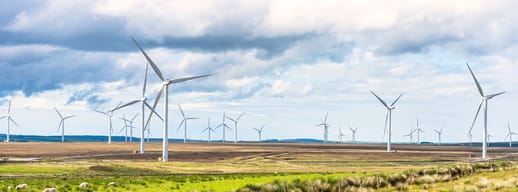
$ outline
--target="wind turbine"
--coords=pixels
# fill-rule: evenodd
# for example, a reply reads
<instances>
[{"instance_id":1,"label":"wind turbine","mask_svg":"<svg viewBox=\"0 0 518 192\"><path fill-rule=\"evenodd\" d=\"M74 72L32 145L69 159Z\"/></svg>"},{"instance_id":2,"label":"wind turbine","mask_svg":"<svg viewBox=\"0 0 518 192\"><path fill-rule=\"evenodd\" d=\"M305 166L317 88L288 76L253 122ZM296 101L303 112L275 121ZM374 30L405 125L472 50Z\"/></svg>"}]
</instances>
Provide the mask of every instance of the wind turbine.
<instances>
[{"instance_id":1,"label":"wind turbine","mask_svg":"<svg viewBox=\"0 0 518 192\"><path fill-rule=\"evenodd\" d=\"M356 143L356 131L358 130L359 126L357 126L354 130L353 128L349 126L348 128L351 130L352 134L352 142L355 143Z\"/></svg>"},{"instance_id":2,"label":"wind turbine","mask_svg":"<svg viewBox=\"0 0 518 192\"><path fill-rule=\"evenodd\" d=\"M144 143L145 135L144 137L145 125L145 107L146 107L150 110L152 114L155 114L160 120L164 121L156 111L148 104L147 99L145 96L146 88L147 84L148 64L146 64L146 67L144 81L141 96L140 98L129 102L123 105L120 105L109 111L108 112L108 113L112 113L117 110L130 106L134 104L141 103L141 111L142 115L141 120L142 131L141 132L140 149L140 153L143 154L144 152Z\"/></svg>"},{"instance_id":3,"label":"wind turbine","mask_svg":"<svg viewBox=\"0 0 518 192\"><path fill-rule=\"evenodd\" d=\"M517 133L511 131L510 124L508 121L508 133L505 138L506 140L509 136L509 147L512 147L512 135L518 135Z\"/></svg>"},{"instance_id":4,"label":"wind turbine","mask_svg":"<svg viewBox=\"0 0 518 192\"><path fill-rule=\"evenodd\" d=\"M507 92L501 92L494 94L485 95L483 91L481 86L475 76L467 62L466 64L474 80L481 98L481 102L478 108L475 116L469 131L470 134L476 121L481 108L484 104L484 128L483 132L482 153L482 157L483 159L487 159L487 147L486 143L488 143L488 137L487 122L488 100L489 100L495 97L503 94Z\"/></svg>"},{"instance_id":5,"label":"wind turbine","mask_svg":"<svg viewBox=\"0 0 518 192\"><path fill-rule=\"evenodd\" d=\"M410 138L409 144L410 143L411 145L413 142L413 132L414 132L416 131L412 128L411 127L409 134L405 134L404 136L406 136Z\"/></svg>"},{"instance_id":6,"label":"wind turbine","mask_svg":"<svg viewBox=\"0 0 518 192\"><path fill-rule=\"evenodd\" d=\"M203 130L202 131L201 133L204 133L206 131L208 131L208 143L212 142L211 141L211 132L215 132L214 128L211 127L210 122L210 118L208 118L208 127Z\"/></svg>"},{"instance_id":7,"label":"wind turbine","mask_svg":"<svg viewBox=\"0 0 518 192\"><path fill-rule=\"evenodd\" d=\"M424 134L424 131L420 128L419 119L417 115L416 125L416 129L413 131L416 131L417 135L417 144L420 144L420 132Z\"/></svg>"},{"instance_id":8,"label":"wind turbine","mask_svg":"<svg viewBox=\"0 0 518 192\"><path fill-rule=\"evenodd\" d=\"M254 128L254 130L258 132L258 142L261 142L263 140L261 138L263 129L265 126L264 124L262 127L258 129L259 128Z\"/></svg>"},{"instance_id":9,"label":"wind turbine","mask_svg":"<svg viewBox=\"0 0 518 192\"><path fill-rule=\"evenodd\" d=\"M132 39L146 59L151 66L155 73L162 82L162 86L157 95L154 101L153 107L152 107L151 111L155 111L156 106L160 99L163 92L164 96L164 113L163 138L162 161L167 162L168 160L168 145L169 141L168 132L168 105L169 85L175 84L187 81L204 77L211 76L208 74L199 76L195 76L183 78L172 79L168 78L168 79L164 78L161 71L133 37ZM150 115L148 119L146 124L148 124L152 116Z\"/></svg>"},{"instance_id":10,"label":"wind turbine","mask_svg":"<svg viewBox=\"0 0 518 192\"><path fill-rule=\"evenodd\" d=\"M111 139L113 130L112 123L113 111L111 112L105 112L97 110L94 110L94 111L103 115L106 115L108 117L109 121L108 139L108 144L111 144ZM117 106L117 107L120 106L121 103L120 102Z\"/></svg>"},{"instance_id":11,"label":"wind turbine","mask_svg":"<svg viewBox=\"0 0 518 192\"><path fill-rule=\"evenodd\" d=\"M434 130L438 135L438 144L441 145L441 136L443 132L443 128L445 127L441 127L441 129L439 130Z\"/></svg>"},{"instance_id":12,"label":"wind turbine","mask_svg":"<svg viewBox=\"0 0 518 192\"><path fill-rule=\"evenodd\" d=\"M469 142L469 146L472 146L472 134L471 130L470 130L467 135Z\"/></svg>"},{"instance_id":13,"label":"wind turbine","mask_svg":"<svg viewBox=\"0 0 518 192\"><path fill-rule=\"evenodd\" d=\"M145 142L149 142L150 138L152 135L149 127L147 128L146 129L147 136L146 137L147 141Z\"/></svg>"},{"instance_id":14,"label":"wind turbine","mask_svg":"<svg viewBox=\"0 0 518 192\"><path fill-rule=\"evenodd\" d=\"M65 120L76 116L74 115L64 116L58 111L56 107L54 107L55 111L56 111L60 118L61 119L59 124L58 127L58 134L60 129L61 129L62 135L61 143L62 142L64 142L64 134L65 124Z\"/></svg>"},{"instance_id":15,"label":"wind turbine","mask_svg":"<svg viewBox=\"0 0 518 192\"><path fill-rule=\"evenodd\" d=\"M325 117L322 123L316 125L316 127L323 126L324 128L324 143L327 143L328 137L328 129L330 125L325 121L327 121L328 113L326 113Z\"/></svg>"},{"instance_id":16,"label":"wind turbine","mask_svg":"<svg viewBox=\"0 0 518 192\"><path fill-rule=\"evenodd\" d=\"M133 123L137 116L138 116L138 112L131 120L125 119L125 122L126 120L129 124L129 126L128 126L130 129L130 136L129 141L132 142L133 134L133 129L135 129L137 128L133 126Z\"/></svg>"},{"instance_id":17,"label":"wind turbine","mask_svg":"<svg viewBox=\"0 0 518 192\"><path fill-rule=\"evenodd\" d=\"M231 118L227 116L225 117L227 118L233 122L234 122L235 128L234 133L235 131L234 143L237 143L237 133L238 129L237 124L238 124L240 119L245 113L244 112L242 113L235 119Z\"/></svg>"},{"instance_id":18,"label":"wind turbine","mask_svg":"<svg viewBox=\"0 0 518 192\"><path fill-rule=\"evenodd\" d=\"M341 127L339 130L339 136L338 136L340 139L340 143L343 143L343 137L346 136L342 131Z\"/></svg>"},{"instance_id":19,"label":"wind turbine","mask_svg":"<svg viewBox=\"0 0 518 192\"><path fill-rule=\"evenodd\" d=\"M387 120L388 122L388 129L387 148L387 152L391 152L391 125L392 119L391 121L392 114L392 110L395 109L395 105L400 98L402 97L403 93L401 93L391 105L386 105L388 104L384 101L372 91L370 91L383 105L387 110L385 121L385 126L384 135L387 131Z\"/></svg>"},{"instance_id":20,"label":"wind turbine","mask_svg":"<svg viewBox=\"0 0 518 192\"><path fill-rule=\"evenodd\" d=\"M226 135L225 130L227 129L232 130L225 122L226 116L224 111L223 116L222 123L215 128L215 129L219 129L217 128L222 127L223 131L222 130L223 135L222 140L223 144L225 141L225 137Z\"/></svg>"},{"instance_id":21,"label":"wind turbine","mask_svg":"<svg viewBox=\"0 0 518 192\"><path fill-rule=\"evenodd\" d=\"M184 125L184 143L186 143L187 137L187 121L190 120L194 120L199 118L187 117L186 117L180 105L178 105L180 111L182 115L183 119L179 125L177 129L177 133L180 128L181 128L182 124Z\"/></svg>"},{"instance_id":22,"label":"wind turbine","mask_svg":"<svg viewBox=\"0 0 518 192\"><path fill-rule=\"evenodd\" d=\"M128 132L127 128L129 127L128 122L127 124L128 121L125 117L124 113L122 118L121 116L119 119L123 120L124 124L124 126L120 129L119 134L124 130L125 132L125 136L124 138L125 142L128 142Z\"/></svg>"},{"instance_id":23,"label":"wind turbine","mask_svg":"<svg viewBox=\"0 0 518 192\"><path fill-rule=\"evenodd\" d=\"M20 126L13 120L13 119L10 112L11 108L11 104L12 100L9 100L9 103L7 115L0 117L0 119L7 118L7 127L6 142L9 142L10 140L10 123L12 123L18 127Z\"/></svg>"}]
</instances>

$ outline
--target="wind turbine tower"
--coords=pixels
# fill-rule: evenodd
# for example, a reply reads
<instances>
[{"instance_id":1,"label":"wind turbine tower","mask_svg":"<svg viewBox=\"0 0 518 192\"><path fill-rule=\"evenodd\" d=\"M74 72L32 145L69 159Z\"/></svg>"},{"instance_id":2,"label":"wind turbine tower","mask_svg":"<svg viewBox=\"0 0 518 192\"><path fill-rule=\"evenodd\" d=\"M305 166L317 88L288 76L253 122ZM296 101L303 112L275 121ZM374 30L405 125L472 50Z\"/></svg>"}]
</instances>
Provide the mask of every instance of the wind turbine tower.
<instances>
[{"instance_id":1,"label":"wind turbine tower","mask_svg":"<svg viewBox=\"0 0 518 192\"><path fill-rule=\"evenodd\" d=\"M215 132L214 128L211 127L210 122L210 118L208 118L208 124L206 129L205 127L204 131L203 129L201 133L205 133L203 132L208 131L208 143L212 142L211 141L211 132Z\"/></svg>"},{"instance_id":2,"label":"wind turbine tower","mask_svg":"<svg viewBox=\"0 0 518 192\"><path fill-rule=\"evenodd\" d=\"M352 143L356 143L356 133L359 127L358 125L354 130L353 128L349 126L348 128L349 128L352 133Z\"/></svg>"},{"instance_id":3,"label":"wind turbine tower","mask_svg":"<svg viewBox=\"0 0 518 192\"><path fill-rule=\"evenodd\" d=\"M62 137L61 142L64 142L64 136L65 124L65 120L70 118L75 117L75 115L65 116L64 116L57 110L58 109L54 107L55 111L56 111L60 118L61 119L59 124L58 127L58 134L61 129Z\"/></svg>"},{"instance_id":4,"label":"wind turbine tower","mask_svg":"<svg viewBox=\"0 0 518 192\"><path fill-rule=\"evenodd\" d=\"M438 145L441 145L441 138L443 131L444 126L443 128L442 126L440 130L434 130L438 135Z\"/></svg>"},{"instance_id":5,"label":"wind turbine tower","mask_svg":"<svg viewBox=\"0 0 518 192\"><path fill-rule=\"evenodd\" d=\"M509 147L512 147L512 135L518 135L517 133L511 131L510 123L508 121L508 134L507 134L505 139L509 138Z\"/></svg>"},{"instance_id":6,"label":"wind turbine tower","mask_svg":"<svg viewBox=\"0 0 518 192\"><path fill-rule=\"evenodd\" d=\"M416 129L415 130L417 134L417 144L420 144L420 133L423 133L424 135L424 131L420 128L419 119L417 115L416 125Z\"/></svg>"},{"instance_id":7,"label":"wind turbine tower","mask_svg":"<svg viewBox=\"0 0 518 192\"><path fill-rule=\"evenodd\" d=\"M177 129L177 133L178 131L181 127L183 124L184 126L184 143L186 143L187 139L187 121L190 120L194 120L199 118L190 117L186 117L180 105L178 105L180 111L182 115L183 119L179 125Z\"/></svg>"},{"instance_id":8,"label":"wind turbine tower","mask_svg":"<svg viewBox=\"0 0 518 192\"><path fill-rule=\"evenodd\" d=\"M16 126L19 127L19 126L13 119L11 113L11 104L12 100L9 100L9 104L8 108L7 115L0 117L0 119L7 118L7 127L6 142L10 142L10 123L12 123Z\"/></svg>"},{"instance_id":9,"label":"wind turbine tower","mask_svg":"<svg viewBox=\"0 0 518 192\"><path fill-rule=\"evenodd\" d=\"M264 124L260 129L256 128L253 129L256 130L258 133L258 142L261 142L263 140L261 138L263 129L265 126Z\"/></svg>"},{"instance_id":10,"label":"wind turbine tower","mask_svg":"<svg viewBox=\"0 0 518 192\"><path fill-rule=\"evenodd\" d=\"M316 125L316 127L323 126L324 128L324 143L327 143L328 139L328 129L330 125L327 122L328 113L326 113L325 117L322 123Z\"/></svg>"},{"instance_id":11,"label":"wind turbine tower","mask_svg":"<svg viewBox=\"0 0 518 192\"><path fill-rule=\"evenodd\" d=\"M395 109L395 105L400 98L402 97L403 93L401 93L391 105L387 105L387 103L378 96L372 91L370 91L382 104L387 110L385 121L385 126L384 135L387 131L387 123L388 125L388 129L387 148L387 152L391 152L391 125L392 119L391 121L392 115L392 110ZM387 122L388 120L388 124Z\"/></svg>"},{"instance_id":12,"label":"wind turbine tower","mask_svg":"<svg viewBox=\"0 0 518 192\"><path fill-rule=\"evenodd\" d=\"M238 125L240 118L245 114L244 112L242 113L235 119L231 118L227 116L225 117L227 118L233 122L234 122L235 128L234 133L235 131L234 143L237 143L238 139L237 138L238 128L237 124Z\"/></svg>"},{"instance_id":13,"label":"wind turbine tower","mask_svg":"<svg viewBox=\"0 0 518 192\"><path fill-rule=\"evenodd\" d=\"M475 82L478 91L481 97L481 101L480 105L479 105L471 126L469 132L470 134L476 121L481 108L484 106L484 128L483 132L482 151L482 157L483 159L487 159L487 150L488 136L487 123L488 101L495 97L503 94L507 92L501 92L494 94L485 95L483 91L481 86L475 76L467 62L466 64Z\"/></svg>"},{"instance_id":14,"label":"wind turbine tower","mask_svg":"<svg viewBox=\"0 0 518 192\"><path fill-rule=\"evenodd\" d=\"M168 107L169 85L175 84L187 81L204 77L210 76L209 74L205 75L195 76L183 78L171 79L167 79L163 76L161 71L133 37L132 39L146 59L151 66L155 73L162 82L162 86L157 95L154 101L153 108L152 106L151 111L155 111L156 106L160 99L163 92L164 98L164 121L163 132L162 161L167 162L168 160L168 145L169 141L168 132ZM152 116L150 115L148 118L146 125L148 124Z\"/></svg>"},{"instance_id":15,"label":"wind turbine tower","mask_svg":"<svg viewBox=\"0 0 518 192\"><path fill-rule=\"evenodd\" d=\"M223 114L222 123L215 128L216 129L218 129L220 127L222 128L222 132L223 134L222 138L222 142L223 144L226 140L225 135L226 137L226 133L225 130L227 129L232 130L225 122L226 116L225 111Z\"/></svg>"}]
</instances>

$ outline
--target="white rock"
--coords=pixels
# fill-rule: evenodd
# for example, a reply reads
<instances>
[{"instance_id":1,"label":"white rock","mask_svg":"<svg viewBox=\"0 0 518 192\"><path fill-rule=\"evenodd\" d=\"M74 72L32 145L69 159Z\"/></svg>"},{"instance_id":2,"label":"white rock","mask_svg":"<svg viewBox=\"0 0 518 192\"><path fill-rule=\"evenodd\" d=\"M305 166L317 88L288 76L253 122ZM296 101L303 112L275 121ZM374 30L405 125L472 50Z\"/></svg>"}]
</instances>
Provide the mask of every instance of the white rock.
<instances>
[{"instance_id":1,"label":"white rock","mask_svg":"<svg viewBox=\"0 0 518 192\"><path fill-rule=\"evenodd\" d=\"M57 189L55 188L47 188L42 191L44 192L57 192Z\"/></svg>"},{"instance_id":2,"label":"white rock","mask_svg":"<svg viewBox=\"0 0 518 192\"><path fill-rule=\"evenodd\" d=\"M79 188L88 188L89 184L90 183L85 182L81 182L83 183L80 183Z\"/></svg>"},{"instance_id":3,"label":"white rock","mask_svg":"<svg viewBox=\"0 0 518 192\"><path fill-rule=\"evenodd\" d=\"M28 185L26 184L20 184L15 187L16 190L23 189L27 189L28 187Z\"/></svg>"},{"instance_id":4,"label":"white rock","mask_svg":"<svg viewBox=\"0 0 518 192\"><path fill-rule=\"evenodd\" d=\"M117 185L116 182L110 182L109 181L108 186L116 186Z\"/></svg>"}]
</instances>

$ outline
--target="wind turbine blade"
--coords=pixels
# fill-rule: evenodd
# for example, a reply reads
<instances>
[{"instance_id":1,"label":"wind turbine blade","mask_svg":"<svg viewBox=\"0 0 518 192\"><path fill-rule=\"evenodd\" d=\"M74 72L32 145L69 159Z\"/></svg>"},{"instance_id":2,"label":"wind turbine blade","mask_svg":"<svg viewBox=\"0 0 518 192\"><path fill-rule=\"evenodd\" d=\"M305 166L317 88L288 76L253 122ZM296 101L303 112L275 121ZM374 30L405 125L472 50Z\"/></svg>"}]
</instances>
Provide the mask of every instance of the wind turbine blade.
<instances>
[{"instance_id":1,"label":"wind turbine blade","mask_svg":"<svg viewBox=\"0 0 518 192\"><path fill-rule=\"evenodd\" d=\"M177 128L176 132L177 131L178 132L183 124L185 123L186 119L183 119Z\"/></svg>"},{"instance_id":2,"label":"wind turbine blade","mask_svg":"<svg viewBox=\"0 0 518 192\"><path fill-rule=\"evenodd\" d=\"M164 121L164 120L157 112L153 110L151 106L145 101L144 102L145 106L154 114L162 121Z\"/></svg>"},{"instance_id":3,"label":"wind turbine blade","mask_svg":"<svg viewBox=\"0 0 518 192\"><path fill-rule=\"evenodd\" d=\"M59 130L61 129L61 126L64 120L62 119L59 124L58 127L57 131L59 134Z\"/></svg>"},{"instance_id":4,"label":"wind turbine blade","mask_svg":"<svg viewBox=\"0 0 518 192\"><path fill-rule=\"evenodd\" d=\"M326 125L323 123L319 123L321 124L317 124L316 127Z\"/></svg>"},{"instance_id":5,"label":"wind turbine blade","mask_svg":"<svg viewBox=\"0 0 518 192\"><path fill-rule=\"evenodd\" d=\"M384 129L383 134L383 138L385 138L385 135L387 131L388 116L389 115L387 110L385 121Z\"/></svg>"},{"instance_id":6,"label":"wind turbine blade","mask_svg":"<svg viewBox=\"0 0 518 192\"><path fill-rule=\"evenodd\" d=\"M113 109L108 111L108 112L112 112L125 107L129 106L141 101L142 100L134 100L132 101L127 103L123 105L117 107Z\"/></svg>"},{"instance_id":7,"label":"wind turbine blade","mask_svg":"<svg viewBox=\"0 0 518 192\"><path fill-rule=\"evenodd\" d=\"M8 118L12 123L18 127L20 127L12 118Z\"/></svg>"},{"instance_id":8,"label":"wind turbine blade","mask_svg":"<svg viewBox=\"0 0 518 192\"><path fill-rule=\"evenodd\" d=\"M186 118L184 113L180 105L178 103L178 106L182 115L184 119Z\"/></svg>"},{"instance_id":9,"label":"wind turbine blade","mask_svg":"<svg viewBox=\"0 0 518 192\"><path fill-rule=\"evenodd\" d=\"M476 114L472 122L472 123L469 131L470 135L473 128L478 116L483 103L483 99L478 107Z\"/></svg>"},{"instance_id":10,"label":"wind turbine blade","mask_svg":"<svg viewBox=\"0 0 518 192\"><path fill-rule=\"evenodd\" d=\"M223 124L221 124L216 127L213 129L218 129L218 128L223 126Z\"/></svg>"},{"instance_id":11,"label":"wind turbine blade","mask_svg":"<svg viewBox=\"0 0 518 192\"><path fill-rule=\"evenodd\" d=\"M206 77L211 75L210 74L206 74L206 75L195 76L183 78L174 79L169 82L173 84L174 84L190 80L195 79Z\"/></svg>"},{"instance_id":12,"label":"wind turbine blade","mask_svg":"<svg viewBox=\"0 0 518 192\"><path fill-rule=\"evenodd\" d=\"M8 116L1 116L0 119L6 118Z\"/></svg>"},{"instance_id":13,"label":"wind turbine blade","mask_svg":"<svg viewBox=\"0 0 518 192\"><path fill-rule=\"evenodd\" d=\"M327 122L328 112L326 112L326 115L324 119L324 123L326 123Z\"/></svg>"},{"instance_id":14,"label":"wind turbine blade","mask_svg":"<svg viewBox=\"0 0 518 192\"><path fill-rule=\"evenodd\" d=\"M160 79L163 81L165 81L165 80L161 72L154 62L152 60L142 48L136 40L135 40L132 35L132 37L131 37L134 42L137 46L143 55L144 55L148 62L152 67L152 68Z\"/></svg>"},{"instance_id":15,"label":"wind turbine blade","mask_svg":"<svg viewBox=\"0 0 518 192\"><path fill-rule=\"evenodd\" d=\"M484 94L482 88L479 83L474 74L468 63L466 61L466 64L475 82L480 95L482 96L480 97L484 97Z\"/></svg>"},{"instance_id":16,"label":"wind turbine blade","mask_svg":"<svg viewBox=\"0 0 518 192\"><path fill-rule=\"evenodd\" d=\"M136 113L132 118L130 122L133 122L135 120L139 113Z\"/></svg>"},{"instance_id":17,"label":"wind turbine blade","mask_svg":"<svg viewBox=\"0 0 518 192\"><path fill-rule=\"evenodd\" d=\"M8 113L6 114L10 114L11 106L12 100L9 100Z\"/></svg>"},{"instance_id":18,"label":"wind turbine blade","mask_svg":"<svg viewBox=\"0 0 518 192\"><path fill-rule=\"evenodd\" d=\"M159 101L161 97L162 93L164 89L164 86L167 86L165 85L163 85L157 94L157 95L154 101L153 106L150 110L154 112ZM151 119L152 115L152 113L149 114L151 115L149 115L147 120L146 123L145 127L147 127Z\"/></svg>"},{"instance_id":19,"label":"wind turbine blade","mask_svg":"<svg viewBox=\"0 0 518 192\"><path fill-rule=\"evenodd\" d=\"M402 93L397 97L396 101L395 99L394 102L390 105L393 106L397 103L397 102L403 95L403 93Z\"/></svg>"},{"instance_id":20,"label":"wind turbine blade","mask_svg":"<svg viewBox=\"0 0 518 192\"><path fill-rule=\"evenodd\" d=\"M241 117L246 113L244 111L243 114L242 112L240 116L239 114L239 117L235 120L239 121Z\"/></svg>"},{"instance_id":21,"label":"wind turbine blade","mask_svg":"<svg viewBox=\"0 0 518 192\"><path fill-rule=\"evenodd\" d=\"M58 111L56 107L54 107L55 111L57 112L61 119L62 118L63 120L63 117L59 111Z\"/></svg>"},{"instance_id":22,"label":"wind turbine blade","mask_svg":"<svg viewBox=\"0 0 518 192\"><path fill-rule=\"evenodd\" d=\"M354 132L352 128L349 126L347 127L353 132Z\"/></svg>"},{"instance_id":23,"label":"wind turbine blade","mask_svg":"<svg viewBox=\"0 0 518 192\"><path fill-rule=\"evenodd\" d=\"M369 91L384 105L388 110L389 108L389 106L384 102L386 101L384 101L377 95L372 91Z\"/></svg>"},{"instance_id":24,"label":"wind turbine blade","mask_svg":"<svg viewBox=\"0 0 518 192\"><path fill-rule=\"evenodd\" d=\"M203 133L209 129L210 128L206 128L202 130L201 133Z\"/></svg>"},{"instance_id":25,"label":"wind turbine blade","mask_svg":"<svg viewBox=\"0 0 518 192\"><path fill-rule=\"evenodd\" d=\"M185 118L188 120L195 120L200 118L191 117Z\"/></svg>"},{"instance_id":26,"label":"wind turbine blade","mask_svg":"<svg viewBox=\"0 0 518 192\"><path fill-rule=\"evenodd\" d=\"M67 116L62 119L68 119L76 116L74 115L69 115L71 116Z\"/></svg>"},{"instance_id":27,"label":"wind turbine blade","mask_svg":"<svg viewBox=\"0 0 518 192\"><path fill-rule=\"evenodd\" d=\"M500 93L492 94L487 96L488 99L491 99L495 97L506 93L507 92L498 92Z\"/></svg>"},{"instance_id":28,"label":"wind turbine blade","mask_svg":"<svg viewBox=\"0 0 518 192\"><path fill-rule=\"evenodd\" d=\"M108 113L97 110L93 110L93 111L104 115L108 115L109 117L109 114Z\"/></svg>"},{"instance_id":29,"label":"wind turbine blade","mask_svg":"<svg viewBox=\"0 0 518 192\"><path fill-rule=\"evenodd\" d=\"M510 126L510 122L508 122L508 130L510 134L512 132Z\"/></svg>"},{"instance_id":30,"label":"wind turbine blade","mask_svg":"<svg viewBox=\"0 0 518 192\"><path fill-rule=\"evenodd\" d=\"M235 120L230 117L226 116L226 118L234 122L236 122L236 120Z\"/></svg>"},{"instance_id":31,"label":"wind turbine blade","mask_svg":"<svg viewBox=\"0 0 518 192\"><path fill-rule=\"evenodd\" d=\"M148 68L149 64L147 62L146 64L145 75L143 87L142 92L142 98L146 97L145 96L146 89L147 83Z\"/></svg>"},{"instance_id":32,"label":"wind turbine blade","mask_svg":"<svg viewBox=\"0 0 518 192\"><path fill-rule=\"evenodd\" d=\"M508 133L504 139L505 140L512 134L510 133Z\"/></svg>"}]
</instances>

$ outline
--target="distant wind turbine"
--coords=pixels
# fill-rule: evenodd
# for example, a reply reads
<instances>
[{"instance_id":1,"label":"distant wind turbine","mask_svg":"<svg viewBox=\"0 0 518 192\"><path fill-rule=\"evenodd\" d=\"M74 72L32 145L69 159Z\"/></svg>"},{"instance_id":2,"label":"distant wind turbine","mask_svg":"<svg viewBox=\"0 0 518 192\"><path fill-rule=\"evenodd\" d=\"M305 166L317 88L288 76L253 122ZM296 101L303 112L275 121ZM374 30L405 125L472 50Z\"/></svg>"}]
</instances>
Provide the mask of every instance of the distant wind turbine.
<instances>
[{"instance_id":1,"label":"distant wind turbine","mask_svg":"<svg viewBox=\"0 0 518 192\"><path fill-rule=\"evenodd\" d=\"M227 129L232 130L225 122L226 116L224 111L223 116L222 123L215 128L216 129L217 129L221 127L223 131L222 130L223 135L222 140L223 144L225 141L225 137L226 135L225 130Z\"/></svg>"},{"instance_id":2,"label":"distant wind turbine","mask_svg":"<svg viewBox=\"0 0 518 192\"><path fill-rule=\"evenodd\" d=\"M204 77L211 76L208 74L204 75L173 79L167 79L163 76L161 71L133 37L132 39L146 59L151 66L155 73L162 82L162 86L157 95L154 101L151 111L155 111L156 105L158 104L163 92L164 96L164 121L163 132L162 161L167 162L168 160L168 145L169 141L168 132L168 107L169 101L168 103L169 87L170 85L179 83L187 81ZM148 118L146 125L148 124L152 116L150 115Z\"/></svg>"},{"instance_id":3,"label":"distant wind turbine","mask_svg":"<svg viewBox=\"0 0 518 192\"><path fill-rule=\"evenodd\" d=\"M481 98L481 102L478 108L475 116L469 131L470 134L476 121L481 108L484 104L484 128L483 132L482 151L482 157L483 159L487 159L487 147L486 143L488 143L488 139L487 120L487 112L488 100L489 100L495 97L503 94L507 92L500 92L495 94L485 95L483 91L481 86L475 76L467 62L466 64L474 80Z\"/></svg>"},{"instance_id":4,"label":"distant wind turbine","mask_svg":"<svg viewBox=\"0 0 518 192\"><path fill-rule=\"evenodd\" d=\"M424 135L424 131L420 128L419 119L417 115L416 124L416 128L415 130L417 134L417 144L421 144L420 141L420 133L423 133Z\"/></svg>"},{"instance_id":5,"label":"distant wind turbine","mask_svg":"<svg viewBox=\"0 0 518 192\"><path fill-rule=\"evenodd\" d=\"M148 128L150 127L146 128L146 135L147 133L146 138L146 142L149 142L150 141L150 137L152 136L150 128Z\"/></svg>"},{"instance_id":6,"label":"distant wind turbine","mask_svg":"<svg viewBox=\"0 0 518 192\"><path fill-rule=\"evenodd\" d=\"M392 115L392 110L395 109L395 105L400 98L402 97L403 93L401 93L391 105L386 105L388 104L384 101L372 91L370 91L383 105L387 110L385 121L385 126L384 135L387 131L387 120L388 122L388 129L387 148L387 152L391 152L391 127L392 121L391 119Z\"/></svg>"},{"instance_id":7,"label":"distant wind turbine","mask_svg":"<svg viewBox=\"0 0 518 192\"><path fill-rule=\"evenodd\" d=\"M238 139L237 138L238 128L237 124L238 125L240 118L245 114L244 112L242 113L235 119L231 118L227 116L225 117L227 118L233 122L235 126L234 127L235 131L234 129L235 136L234 139L234 143L237 143Z\"/></svg>"},{"instance_id":8,"label":"distant wind turbine","mask_svg":"<svg viewBox=\"0 0 518 192\"><path fill-rule=\"evenodd\" d=\"M353 128L349 126L348 128L349 128L352 133L352 143L356 143L356 133L359 127L358 125L357 127L353 129Z\"/></svg>"},{"instance_id":9,"label":"distant wind turbine","mask_svg":"<svg viewBox=\"0 0 518 192\"><path fill-rule=\"evenodd\" d=\"M340 140L340 143L343 143L343 137L346 136L343 132L341 128L339 130L339 136L338 136Z\"/></svg>"},{"instance_id":10,"label":"distant wind turbine","mask_svg":"<svg viewBox=\"0 0 518 192\"><path fill-rule=\"evenodd\" d=\"M518 135L517 133L511 131L510 123L508 121L508 133L505 138L505 139L509 138L509 147L512 147L512 135Z\"/></svg>"},{"instance_id":11,"label":"distant wind turbine","mask_svg":"<svg viewBox=\"0 0 518 192\"><path fill-rule=\"evenodd\" d=\"M262 127L258 129L259 128L254 128L254 130L258 132L258 142L261 142L263 140L261 138L263 129L265 126L264 124Z\"/></svg>"},{"instance_id":12,"label":"distant wind turbine","mask_svg":"<svg viewBox=\"0 0 518 192\"><path fill-rule=\"evenodd\" d=\"M438 135L438 144L441 145L441 138L443 131L444 126L443 128L442 126L440 130L434 130Z\"/></svg>"},{"instance_id":13,"label":"distant wind turbine","mask_svg":"<svg viewBox=\"0 0 518 192\"><path fill-rule=\"evenodd\" d=\"M120 119L124 122L124 126L120 129L119 134L124 130L125 132L124 142L128 142L128 127L129 129L128 121L130 121L126 119L124 114L123 113L123 117L118 118Z\"/></svg>"},{"instance_id":14,"label":"distant wind turbine","mask_svg":"<svg viewBox=\"0 0 518 192\"><path fill-rule=\"evenodd\" d=\"M111 112L105 112L97 110L94 110L94 111L103 115L106 115L108 117L109 121L108 139L108 144L111 144L111 139L113 131L112 119L113 115L113 111ZM120 106L121 103L120 102L117 106L117 107Z\"/></svg>"},{"instance_id":15,"label":"distant wind turbine","mask_svg":"<svg viewBox=\"0 0 518 192\"><path fill-rule=\"evenodd\" d=\"M64 142L64 136L65 124L65 120L70 118L75 117L75 115L65 116L64 116L58 111L56 107L54 107L55 111L56 111L60 118L61 119L59 124L58 127L58 134L61 129L62 137L61 142Z\"/></svg>"},{"instance_id":16,"label":"distant wind turbine","mask_svg":"<svg viewBox=\"0 0 518 192\"><path fill-rule=\"evenodd\" d=\"M180 105L178 105L180 111L182 115L183 119L179 125L177 129L177 133L178 131L181 127L183 124L184 126L184 143L186 143L187 139L187 122L188 120L192 120L199 119L199 118L190 117L186 117L185 114L182 109Z\"/></svg>"},{"instance_id":17,"label":"distant wind turbine","mask_svg":"<svg viewBox=\"0 0 518 192\"><path fill-rule=\"evenodd\" d=\"M411 127L409 134L407 134L403 135L406 136L410 138L410 139L409 143L412 144L413 142L413 133L416 131L412 128Z\"/></svg>"},{"instance_id":18,"label":"distant wind turbine","mask_svg":"<svg viewBox=\"0 0 518 192\"><path fill-rule=\"evenodd\" d=\"M19 126L13 119L11 113L11 104L12 100L9 100L9 104L8 108L7 115L0 117L0 119L7 118L7 127L6 142L10 142L10 123L12 123L16 126L19 127Z\"/></svg>"},{"instance_id":19,"label":"distant wind turbine","mask_svg":"<svg viewBox=\"0 0 518 192\"><path fill-rule=\"evenodd\" d=\"M206 129L205 127L204 131L203 129L201 133L204 133L206 130L208 133L208 143L212 142L211 141L211 132L215 132L215 129L211 127L210 122L210 118L208 118L208 124Z\"/></svg>"},{"instance_id":20,"label":"distant wind turbine","mask_svg":"<svg viewBox=\"0 0 518 192\"><path fill-rule=\"evenodd\" d=\"M323 126L324 130L324 143L327 143L328 139L328 129L330 126L327 122L328 113L326 113L325 117L322 123L316 125L316 127Z\"/></svg>"}]
</instances>

